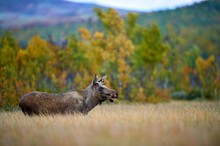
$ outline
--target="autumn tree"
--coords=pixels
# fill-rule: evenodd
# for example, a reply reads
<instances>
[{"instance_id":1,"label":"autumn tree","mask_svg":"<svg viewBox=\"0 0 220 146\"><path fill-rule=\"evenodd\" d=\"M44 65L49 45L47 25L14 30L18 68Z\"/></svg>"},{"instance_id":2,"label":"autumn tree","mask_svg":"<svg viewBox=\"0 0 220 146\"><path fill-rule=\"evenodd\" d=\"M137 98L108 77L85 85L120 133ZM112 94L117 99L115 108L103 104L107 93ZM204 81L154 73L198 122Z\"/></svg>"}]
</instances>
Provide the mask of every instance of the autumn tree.
<instances>
[{"instance_id":1,"label":"autumn tree","mask_svg":"<svg viewBox=\"0 0 220 146\"><path fill-rule=\"evenodd\" d=\"M50 80L53 75L54 71L53 69L56 61L54 57L54 53L52 49L50 48L49 43L38 36L34 36L28 43L27 48L23 50L19 50L18 54L16 58L19 66L19 73L18 73L21 79L23 80L27 87L31 88L33 90L45 90L46 85L47 87L47 82L53 82Z\"/></svg>"},{"instance_id":2,"label":"autumn tree","mask_svg":"<svg viewBox=\"0 0 220 146\"><path fill-rule=\"evenodd\" d=\"M124 20L120 17L117 11L113 9L108 9L105 13L99 9L94 9L97 14L105 29L105 34L106 34L104 51L105 51L104 57L106 60L103 67L104 67L105 71L109 74L114 81L112 85L116 87L121 94L125 98L130 78L131 70L131 61L130 61L133 54L135 48L133 44L133 43L129 37L127 37L127 33L125 28L125 24Z\"/></svg>"},{"instance_id":3,"label":"autumn tree","mask_svg":"<svg viewBox=\"0 0 220 146\"><path fill-rule=\"evenodd\" d=\"M10 32L7 32L3 34L3 35L0 39L0 106L7 106L16 105L20 91L19 88L16 88L19 86L19 82L17 80L17 72L16 55L19 49L18 45L16 43L14 38Z\"/></svg>"},{"instance_id":4,"label":"autumn tree","mask_svg":"<svg viewBox=\"0 0 220 146\"><path fill-rule=\"evenodd\" d=\"M215 61L215 57L213 56L208 57L210 58L205 59L198 57L196 61L196 68L199 75L200 80L201 84L201 93L203 98L212 99L216 99L218 98L219 82L218 68L216 63Z\"/></svg>"},{"instance_id":5,"label":"autumn tree","mask_svg":"<svg viewBox=\"0 0 220 146\"><path fill-rule=\"evenodd\" d=\"M135 76L139 81L138 90L140 90L136 92L142 91L142 88L145 88L144 92L145 98L154 95L156 87L156 83L157 81L156 76L159 76L159 74L158 69L161 68L161 64L164 60L166 56L167 50L168 52L168 47L163 43L163 39L159 29L157 25L156 24L152 24L150 28L145 27L135 24L137 19L136 15L129 14L127 20L128 24L127 29L128 32L132 32L133 33L128 33L129 37L131 38L135 45L136 49L134 53L133 64L133 71Z\"/></svg>"}]
</instances>

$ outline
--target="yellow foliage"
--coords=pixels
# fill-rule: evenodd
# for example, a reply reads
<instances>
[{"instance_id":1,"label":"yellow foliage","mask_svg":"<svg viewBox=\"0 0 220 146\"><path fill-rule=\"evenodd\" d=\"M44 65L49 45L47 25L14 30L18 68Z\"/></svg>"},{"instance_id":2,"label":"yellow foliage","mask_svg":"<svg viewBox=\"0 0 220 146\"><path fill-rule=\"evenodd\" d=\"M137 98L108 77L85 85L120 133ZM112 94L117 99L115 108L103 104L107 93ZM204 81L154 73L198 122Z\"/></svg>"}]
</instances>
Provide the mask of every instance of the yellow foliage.
<instances>
[{"instance_id":1,"label":"yellow foliage","mask_svg":"<svg viewBox=\"0 0 220 146\"><path fill-rule=\"evenodd\" d=\"M124 23L123 18L122 20L119 14L116 10L112 9L109 9L104 15L104 12L101 18L100 16L100 18L103 23L111 32L116 33L123 32L124 30L123 25L124 27Z\"/></svg>"},{"instance_id":2,"label":"yellow foliage","mask_svg":"<svg viewBox=\"0 0 220 146\"><path fill-rule=\"evenodd\" d=\"M144 93L144 89L141 87L139 87L138 91L138 95L137 95L140 101L143 102L144 102L146 98Z\"/></svg>"},{"instance_id":3,"label":"yellow foliage","mask_svg":"<svg viewBox=\"0 0 220 146\"><path fill-rule=\"evenodd\" d=\"M85 28L80 28L79 31L82 38L82 39L89 40L91 39L91 34L89 30Z\"/></svg>"},{"instance_id":4,"label":"yellow foliage","mask_svg":"<svg viewBox=\"0 0 220 146\"><path fill-rule=\"evenodd\" d=\"M202 89L203 87L204 93L202 94L203 98L205 95L203 94L209 94L207 95L211 97L209 98L217 98L217 90L219 87L218 82L215 81L218 80L218 70L217 66L215 62L215 57L213 56L211 56L207 59L206 60L200 57L197 58L196 63L197 70L200 80L202 84Z\"/></svg>"},{"instance_id":5,"label":"yellow foliage","mask_svg":"<svg viewBox=\"0 0 220 146\"><path fill-rule=\"evenodd\" d=\"M104 38L104 34L101 32L95 32L93 36L94 36L95 39L103 39Z\"/></svg>"},{"instance_id":6,"label":"yellow foliage","mask_svg":"<svg viewBox=\"0 0 220 146\"><path fill-rule=\"evenodd\" d=\"M112 80L108 79L105 81L105 85L110 88L112 88L111 85L111 81Z\"/></svg>"},{"instance_id":7,"label":"yellow foliage","mask_svg":"<svg viewBox=\"0 0 220 146\"><path fill-rule=\"evenodd\" d=\"M126 60L118 59L118 64L119 68L118 66L119 76L120 74L119 78L120 80L123 84L123 88L126 88L130 78L130 70L131 72L130 67L125 61Z\"/></svg>"},{"instance_id":8,"label":"yellow foliage","mask_svg":"<svg viewBox=\"0 0 220 146\"><path fill-rule=\"evenodd\" d=\"M66 71L63 71L61 75L59 77L59 86L63 88L64 87L65 87L67 83L66 82L67 75L68 75Z\"/></svg>"},{"instance_id":9,"label":"yellow foliage","mask_svg":"<svg viewBox=\"0 0 220 146\"><path fill-rule=\"evenodd\" d=\"M90 31L84 28L79 29L82 40L83 41L79 41L78 45L80 49L84 51L84 56L88 59L89 65L87 68L89 70L88 74L83 72L82 73L83 76L91 76L102 70L106 71L110 73L113 72L118 74L117 79L117 81L122 82L122 86L120 90L121 91L126 88L129 81L130 73L131 72L130 65L126 62L133 53L134 49L134 45L130 39L126 37L125 31L123 27L123 21L115 10L109 10L109 11L102 15L102 19L103 23L105 23L109 29L109 31L105 37L103 33L101 32L96 32L92 35ZM79 79L78 75L76 79L75 77L75 82L79 84ZM111 64L114 66L107 66L105 67L106 64ZM118 29L117 33L114 33L114 29ZM85 77L83 77L83 80L85 80Z\"/></svg>"},{"instance_id":10,"label":"yellow foliage","mask_svg":"<svg viewBox=\"0 0 220 146\"><path fill-rule=\"evenodd\" d=\"M77 73L74 80L74 88L77 89L84 89L90 84L92 79L93 79L93 75L92 77L87 70L83 70L83 72L81 73Z\"/></svg>"},{"instance_id":11,"label":"yellow foliage","mask_svg":"<svg viewBox=\"0 0 220 146\"><path fill-rule=\"evenodd\" d=\"M204 58L198 57L196 61L197 67L201 70L205 70L209 68L211 67L209 66L212 66L215 61L215 57L213 55L211 56L206 60L202 59Z\"/></svg>"},{"instance_id":12,"label":"yellow foliage","mask_svg":"<svg viewBox=\"0 0 220 146\"><path fill-rule=\"evenodd\" d=\"M20 68L22 65L26 65L24 64L28 61L26 61L27 55L27 51L25 50L20 49L17 54L16 59L17 62Z\"/></svg>"},{"instance_id":13,"label":"yellow foliage","mask_svg":"<svg viewBox=\"0 0 220 146\"><path fill-rule=\"evenodd\" d=\"M51 48L50 50L48 42L44 40L40 37L36 35L37 36L32 37L30 41L29 40L27 48L27 52L29 56L29 57L33 58L37 58L41 56L51 55Z\"/></svg>"},{"instance_id":14,"label":"yellow foliage","mask_svg":"<svg viewBox=\"0 0 220 146\"><path fill-rule=\"evenodd\" d=\"M16 57L16 61L18 61L22 58L27 55L27 51L25 50L20 49L18 52L17 56Z\"/></svg>"}]
</instances>

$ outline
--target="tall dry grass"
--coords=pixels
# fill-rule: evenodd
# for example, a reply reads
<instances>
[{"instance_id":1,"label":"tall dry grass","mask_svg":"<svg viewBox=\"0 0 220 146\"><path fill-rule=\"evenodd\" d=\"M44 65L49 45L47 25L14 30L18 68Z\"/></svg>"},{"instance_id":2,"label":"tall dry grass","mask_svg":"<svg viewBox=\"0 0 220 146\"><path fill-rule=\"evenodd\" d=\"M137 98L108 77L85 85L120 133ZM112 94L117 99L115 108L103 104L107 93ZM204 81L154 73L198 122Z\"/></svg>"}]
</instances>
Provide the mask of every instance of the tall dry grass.
<instances>
[{"instance_id":1,"label":"tall dry grass","mask_svg":"<svg viewBox=\"0 0 220 146\"><path fill-rule=\"evenodd\" d=\"M114 105L116 104L98 106L93 110L87 116L79 115L74 116L70 115L42 116L31 117L25 116L20 111L14 112L0 112L0 146L121 146L169 146L220 146L220 103L212 102L170 102L172 103L154 104L143 104L121 105Z\"/></svg>"}]
</instances>

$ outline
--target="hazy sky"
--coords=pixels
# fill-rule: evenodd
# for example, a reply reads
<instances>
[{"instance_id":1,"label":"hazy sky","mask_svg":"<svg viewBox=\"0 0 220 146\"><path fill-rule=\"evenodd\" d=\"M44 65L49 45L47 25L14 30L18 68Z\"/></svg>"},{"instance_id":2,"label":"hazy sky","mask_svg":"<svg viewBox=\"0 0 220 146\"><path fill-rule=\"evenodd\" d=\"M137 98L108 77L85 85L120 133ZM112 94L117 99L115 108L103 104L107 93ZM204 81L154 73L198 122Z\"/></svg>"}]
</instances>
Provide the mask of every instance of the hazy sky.
<instances>
[{"instance_id":1,"label":"hazy sky","mask_svg":"<svg viewBox=\"0 0 220 146\"><path fill-rule=\"evenodd\" d=\"M98 4L99 5L111 7L118 8L133 10L142 11L148 11L166 9L172 9L179 6L189 5L194 3L196 2L200 2L204 0L68 0L66 1L81 2L87 3L86 2Z\"/></svg>"}]
</instances>

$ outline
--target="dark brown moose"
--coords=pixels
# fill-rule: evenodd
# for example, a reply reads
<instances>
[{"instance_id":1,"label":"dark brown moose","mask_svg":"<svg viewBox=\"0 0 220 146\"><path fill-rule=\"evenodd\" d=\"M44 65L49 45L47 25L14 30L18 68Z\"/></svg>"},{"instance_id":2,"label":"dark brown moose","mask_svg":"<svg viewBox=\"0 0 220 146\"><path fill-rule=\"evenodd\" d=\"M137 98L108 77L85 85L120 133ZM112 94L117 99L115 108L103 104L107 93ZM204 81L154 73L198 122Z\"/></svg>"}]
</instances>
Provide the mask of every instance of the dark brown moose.
<instances>
[{"instance_id":1,"label":"dark brown moose","mask_svg":"<svg viewBox=\"0 0 220 146\"><path fill-rule=\"evenodd\" d=\"M97 105L102 103L103 102L108 99L109 101L114 102L114 99L118 97L118 96L117 92L113 90L108 88L104 85L106 77L107 76L103 76L99 80L96 74L91 84L84 90L72 90L64 93L58 94L49 93L43 92L37 92L37 91L26 94L22 97L21 98L19 102L19 105L25 115L29 115L50 114L72 114L77 113L86 114Z\"/></svg>"}]
</instances>

